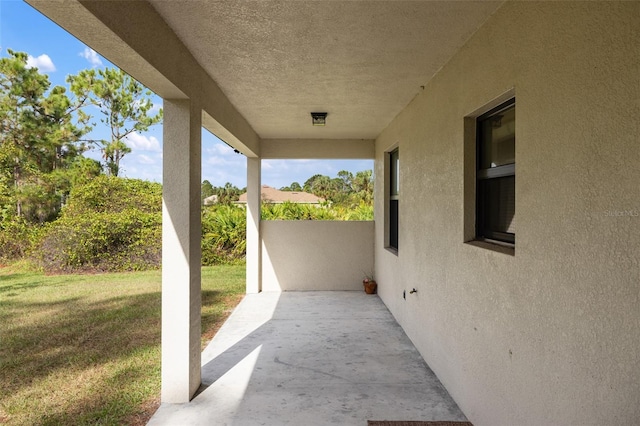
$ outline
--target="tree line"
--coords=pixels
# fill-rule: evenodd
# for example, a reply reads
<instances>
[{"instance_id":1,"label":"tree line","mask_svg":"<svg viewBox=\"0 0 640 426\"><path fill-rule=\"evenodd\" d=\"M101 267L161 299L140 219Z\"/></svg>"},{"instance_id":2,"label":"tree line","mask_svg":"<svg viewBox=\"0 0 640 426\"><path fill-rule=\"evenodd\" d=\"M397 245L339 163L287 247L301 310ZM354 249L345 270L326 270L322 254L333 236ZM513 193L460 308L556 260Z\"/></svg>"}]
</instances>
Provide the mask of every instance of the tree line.
<instances>
[{"instance_id":1,"label":"tree line","mask_svg":"<svg viewBox=\"0 0 640 426\"><path fill-rule=\"evenodd\" d=\"M363 203L371 207L373 200L373 178L371 169L354 173L343 170L338 172L336 177L332 178L328 176L319 174L314 175L305 181L303 186L296 181L287 186L278 188L282 191L311 193L328 201L331 205L354 208ZM213 195L217 197L216 204L231 204L239 199L242 193L246 192L246 188L241 189L228 182L223 186L213 186L208 180L204 180L201 185L201 199L203 203L205 199Z\"/></svg>"},{"instance_id":2,"label":"tree line","mask_svg":"<svg viewBox=\"0 0 640 426\"><path fill-rule=\"evenodd\" d=\"M305 181L303 186L296 182L287 187L281 188L284 191L301 191L311 193L328 201L335 205L355 207L361 203L371 205L373 201L373 178L371 170L360 171L354 174L348 171L342 170L337 173L337 177L333 178L319 174L314 175Z\"/></svg>"},{"instance_id":3,"label":"tree line","mask_svg":"<svg viewBox=\"0 0 640 426\"><path fill-rule=\"evenodd\" d=\"M141 84L122 71L114 68L84 70L66 78L67 87L58 85L53 87L47 75L40 73L38 69L27 65L27 53L8 50L9 57L0 58L0 200L2 218L19 217L30 223L43 223L55 219L73 186L102 174L118 176L122 158L131 151L126 142L126 137L134 132L143 132L162 120L162 109L153 114L152 93ZM98 121L109 130L109 137L104 139L89 138ZM88 150L97 147L102 155L102 161L93 160L82 155Z\"/></svg>"}]
</instances>

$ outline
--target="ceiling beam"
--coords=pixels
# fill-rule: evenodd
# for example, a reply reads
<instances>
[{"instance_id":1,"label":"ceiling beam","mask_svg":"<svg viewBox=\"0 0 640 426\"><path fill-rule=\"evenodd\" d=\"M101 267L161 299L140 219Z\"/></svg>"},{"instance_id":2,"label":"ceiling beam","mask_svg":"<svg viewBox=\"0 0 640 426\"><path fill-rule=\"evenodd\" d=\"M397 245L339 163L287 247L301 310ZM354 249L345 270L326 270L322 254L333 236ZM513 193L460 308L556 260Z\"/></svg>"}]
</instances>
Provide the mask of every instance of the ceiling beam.
<instances>
[{"instance_id":1,"label":"ceiling beam","mask_svg":"<svg viewBox=\"0 0 640 426\"><path fill-rule=\"evenodd\" d=\"M266 159L375 159L375 139L263 139L261 142L261 158Z\"/></svg>"}]
</instances>

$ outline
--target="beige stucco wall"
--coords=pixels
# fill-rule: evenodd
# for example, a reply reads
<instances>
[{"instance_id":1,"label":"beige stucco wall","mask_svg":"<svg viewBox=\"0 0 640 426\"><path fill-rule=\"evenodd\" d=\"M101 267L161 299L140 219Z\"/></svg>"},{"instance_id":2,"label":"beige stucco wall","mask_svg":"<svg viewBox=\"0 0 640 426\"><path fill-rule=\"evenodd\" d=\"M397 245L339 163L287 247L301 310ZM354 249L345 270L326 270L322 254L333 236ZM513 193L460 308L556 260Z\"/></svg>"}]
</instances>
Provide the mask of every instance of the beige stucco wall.
<instances>
[{"instance_id":1,"label":"beige stucco wall","mask_svg":"<svg viewBox=\"0 0 640 426\"><path fill-rule=\"evenodd\" d=\"M350 290L363 291L362 282L364 271L370 274L373 270L373 253L374 223L370 221L261 221L262 250L262 291Z\"/></svg>"},{"instance_id":2,"label":"beige stucco wall","mask_svg":"<svg viewBox=\"0 0 640 426\"><path fill-rule=\"evenodd\" d=\"M376 140L376 235L375 264L381 297L470 420L476 425L566 425L639 424L640 412L640 3L506 2ZM514 257L464 243L463 133L464 117L511 90L516 90L516 248ZM384 248L384 151L399 144L401 181L399 251L397 256ZM414 287L419 291L404 300L401 293Z\"/></svg>"}]
</instances>

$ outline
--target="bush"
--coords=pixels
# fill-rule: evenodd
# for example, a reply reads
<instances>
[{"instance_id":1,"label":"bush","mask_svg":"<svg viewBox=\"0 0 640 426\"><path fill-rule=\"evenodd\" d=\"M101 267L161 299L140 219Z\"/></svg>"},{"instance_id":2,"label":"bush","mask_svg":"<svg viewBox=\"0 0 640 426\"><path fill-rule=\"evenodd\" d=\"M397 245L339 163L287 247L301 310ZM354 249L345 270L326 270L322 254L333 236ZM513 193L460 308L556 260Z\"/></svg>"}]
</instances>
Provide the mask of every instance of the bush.
<instances>
[{"instance_id":1,"label":"bush","mask_svg":"<svg viewBox=\"0 0 640 426\"><path fill-rule=\"evenodd\" d=\"M101 175L87 183L74 187L71 192L68 203L63 212L66 216L75 216L90 212L108 212L115 213L127 210L137 210L147 213L161 212L162 202L162 184L136 179L128 179L111 176Z\"/></svg>"},{"instance_id":2,"label":"bush","mask_svg":"<svg viewBox=\"0 0 640 426\"><path fill-rule=\"evenodd\" d=\"M244 260L246 255L246 210L233 205L214 205L205 207L202 209L202 264L206 266L218 264L232 264L240 262Z\"/></svg>"},{"instance_id":3,"label":"bush","mask_svg":"<svg viewBox=\"0 0 640 426\"><path fill-rule=\"evenodd\" d=\"M38 249L36 261L46 270L70 272L75 271L85 271L108 272L142 270L160 267L161 258L161 213L146 213L133 209L115 213L88 212L81 216L72 217L64 216L50 226Z\"/></svg>"},{"instance_id":4,"label":"bush","mask_svg":"<svg viewBox=\"0 0 640 426\"><path fill-rule=\"evenodd\" d=\"M263 220L329 220L364 221L373 220L373 205L361 201L358 205L352 206L346 205L325 205L319 206L286 202L279 204L262 204L261 215Z\"/></svg>"},{"instance_id":5,"label":"bush","mask_svg":"<svg viewBox=\"0 0 640 426\"><path fill-rule=\"evenodd\" d=\"M47 225L41 240L31 255L34 261L47 271L97 271L101 272L141 270L159 267L161 260L161 185L145 181L105 176L101 176L89 182L73 189L69 197L69 203L63 210L59 219Z\"/></svg>"},{"instance_id":6,"label":"bush","mask_svg":"<svg viewBox=\"0 0 640 426\"><path fill-rule=\"evenodd\" d=\"M43 227L35 227L19 221L0 222L0 259L17 259L31 251L31 258L45 270L54 272L97 271L103 272L141 270L160 267L161 261L161 213L162 191L160 184L145 181L105 176L100 176L88 182L74 187L69 196L68 203L62 210L59 219ZM244 261L246 254L246 210L234 205L215 205L204 207L202 211L202 265L232 264ZM263 204L261 214L263 219L282 220L373 220L373 206L362 202L355 208L327 205L320 207L293 203Z\"/></svg>"},{"instance_id":7,"label":"bush","mask_svg":"<svg viewBox=\"0 0 640 426\"><path fill-rule=\"evenodd\" d=\"M363 201L360 201L359 205L351 208L347 207L334 207L335 214L342 220L351 221L370 221L374 220L374 209L372 204L369 204Z\"/></svg>"},{"instance_id":8,"label":"bush","mask_svg":"<svg viewBox=\"0 0 640 426\"><path fill-rule=\"evenodd\" d=\"M280 204L262 204L261 214L262 220L341 220L332 209L325 206L321 207L313 205L301 204L289 202L285 202Z\"/></svg>"},{"instance_id":9,"label":"bush","mask_svg":"<svg viewBox=\"0 0 640 426\"><path fill-rule=\"evenodd\" d=\"M6 218L0 222L0 261L7 262L12 262L21 259L30 252L42 229L40 226L28 223L21 218L15 217L11 218Z\"/></svg>"}]
</instances>

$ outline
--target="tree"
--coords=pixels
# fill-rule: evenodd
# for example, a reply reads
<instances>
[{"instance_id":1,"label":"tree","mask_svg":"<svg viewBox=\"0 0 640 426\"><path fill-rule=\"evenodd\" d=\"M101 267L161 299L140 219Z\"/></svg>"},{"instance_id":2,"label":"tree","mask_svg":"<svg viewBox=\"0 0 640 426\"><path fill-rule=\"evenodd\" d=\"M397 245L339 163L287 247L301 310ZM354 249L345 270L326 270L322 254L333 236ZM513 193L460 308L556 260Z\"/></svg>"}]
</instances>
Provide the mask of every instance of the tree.
<instances>
[{"instance_id":1,"label":"tree","mask_svg":"<svg viewBox=\"0 0 640 426\"><path fill-rule=\"evenodd\" d=\"M318 196L326 199L327 195L329 195L331 184L331 179L327 176L316 174L309 178L304 184L304 191Z\"/></svg>"},{"instance_id":2,"label":"tree","mask_svg":"<svg viewBox=\"0 0 640 426\"><path fill-rule=\"evenodd\" d=\"M371 206L373 201L373 184L372 171L368 170L357 172L355 176L349 171L343 170L337 173L337 177L333 178L319 174L314 175L305 181L303 188L299 183L293 182L290 186L281 188L282 191L304 191L323 198L334 205L338 205L349 208L358 208L362 202L367 206Z\"/></svg>"},{"instance_id":3,"label":"tree","mask_svg":"<svg viewBox=\"0 0 640 426\"><path fill-rule=\"evenodd\" d=\"M218 204L231 204L239 199L239 197L242 192L240 189L231 184L232 183L227 182L224 187L215 187L214 190L218 198Z\"/></svg>"},{"instance_id":4,"label":"tree","mask_svg":"<svg viewBox=\"0 0 640 426\"><path fill-rule=\"evenodd\" d=\"M215 191L212 185L208 180L204 180L201 185L201 202L204 203L204 200L208 197L215 194Z\"/></svg>"},{"instance_id":5,"label":"tree","mask_svg":"<svg viewBox=\"0 0 640 426\"><path fill-rule=\"evenodd\" d=\"M280 188L280 191L296 192L303 191L303 189L299 183L298 182L294 182L289 186L287 186Z\"/></svg>"},{"instance_id":6,"label":"tree","mask_svg":"<svg viewBox=\"0 0 640 426\"><path fill-rule=\"evenodd\" d=\"M348 171L343 170L339 172L338 172L337 176L340 181L340 190L344 191L344 192L348 193L352 192L352 185L353 175L352 173Z\"/></svg>"},{"instance_id":7,"label":"tree","mask_svg":"<svg viewBox=\"0 0 640 426\"><path fill-rule=\"evenodd\" d=\"M59 174L70 166L86 147L79 140L88 131L87 118L80 110L86 103L85 97L69 98L64 87L56 86L50 89L51 84L47 76L39 72L37 68L27 67L27 53L8 50L9 57L0 59L0 186L4 193L0 195L15 206L15 215L31 221L42 222L55 216L60 206L60 198L69 188L59 186L51 174L55 171Z\"/></svg>"},{"instance_id":8,"label":"tree","mask_svg":"<svg viewBox=\"0 0 640 426\"><path fill-rule=\"evenodd\" d=\"M358 171L353 179L352 184L353 191L357 196L368 204L371 204L373 201L373 183L372 170Z\"/></svg>"},{"instance_id":9,"label":"tree","mask_svg":"<svg viewBox=\"0 0 640 426\"><path fill-rule=\"evenodd\" d=\"M89 141L100 147L108 174L118 176L120 169L120 162L125 155L132 151L125 141L125 137L133 133L147 131L149 127L159 123L162 119L162 109L155 115L150 114L153 104L151 98L152 92L120 69L107 68L100 70L83 70L76 76L69 76L67 80L71 87L71 91L79 97L85 97L100 110L101 117L100 121L110 129L110 139L97 139Z\"/></svg>"}]
</instances>

